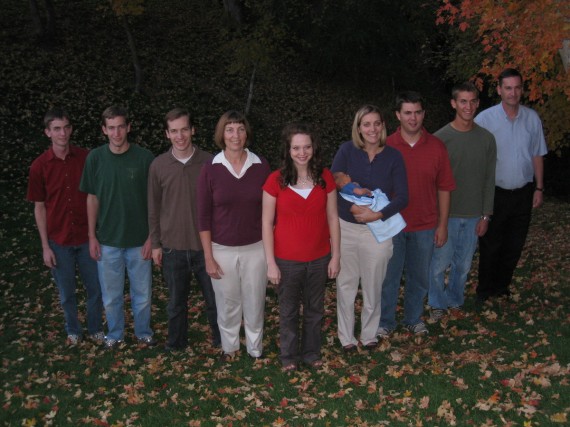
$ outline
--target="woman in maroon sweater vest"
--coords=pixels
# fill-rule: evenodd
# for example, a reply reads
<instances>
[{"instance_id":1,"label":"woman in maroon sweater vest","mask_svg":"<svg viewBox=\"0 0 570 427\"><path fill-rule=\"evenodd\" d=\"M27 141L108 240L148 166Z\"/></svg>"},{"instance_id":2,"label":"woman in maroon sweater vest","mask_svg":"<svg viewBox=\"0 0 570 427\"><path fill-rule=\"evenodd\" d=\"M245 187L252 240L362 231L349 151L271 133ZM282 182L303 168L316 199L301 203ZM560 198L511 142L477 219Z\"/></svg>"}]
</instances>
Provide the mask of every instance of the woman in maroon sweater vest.
<instances>
[{"instance_id":1,"label":"woman in maroon sweater vest","mask_svg":"<svg viewBox=\"0 0 570 427\"><path fill-rule=\"evenodd\" d=\"M205 164L201 171L198 189L198 223L201 241L203 245L207 272L211 277L215 294L223 353L222 360L230 361L240 348L239 333L243 316L247 351L252 358L261 358L263 348L263 330L266 288L267 283L265 259L261 232L262 186L271 170L267 161L246 149L251 140L251 131L248 121L242 113L228 110L220 119L216 127L214 141L223 150L214 157L211 163Z\"/></svg>"},{"instance_id":2,"label":"woman in maroon sweater vest","mask_svg":"<svg viewBox=\"0 0 570 427\"><path fill-rule=\"evenodd\" d=\"M268 268L267 277L277 288L279 300L280 326L280 357L285 373L295 370L301 360L310 367L318 369L322 366L321 353L321 325L324 312L325 281L338 277L340 266L340 233L335 182L331 172L322 166L319 142L309 126L302 124L289 124L282 131L282 167L270 175L263 187L263 211L262 220L263 240ZM299 347L299 313L303 304L303 318L301 344Z\"/></svg>"}]
</instances>

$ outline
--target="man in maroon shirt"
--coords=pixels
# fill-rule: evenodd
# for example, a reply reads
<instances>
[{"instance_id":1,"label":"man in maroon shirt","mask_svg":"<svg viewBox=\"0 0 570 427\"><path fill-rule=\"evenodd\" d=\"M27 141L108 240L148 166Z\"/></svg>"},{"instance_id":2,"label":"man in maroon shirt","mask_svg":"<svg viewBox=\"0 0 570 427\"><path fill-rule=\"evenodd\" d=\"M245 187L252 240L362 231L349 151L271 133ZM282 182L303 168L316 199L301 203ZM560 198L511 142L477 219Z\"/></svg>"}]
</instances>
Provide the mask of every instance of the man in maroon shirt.
<instances>
[{"instance_id":1,"label":"man in maroon shirt","mask_svg":"<svg viewBox=\"0 0 570 427\"><path fill-rule=\"evenodd\" d=\"M102 302L96 262L89 256L88 232L86 206L86 194L79 191L79 184L88 150L70 145L72 129L68 114L64 110L55 108L47 112L44 118L45 133L51 140L50 148L34 160L30 168L27 199L35 203L34 212L35 218L41 240L44 264L50 269L59 291L60 301L64 313L68 344L75 345L81 340L82 327L77 314L76 287L76 267L78 267L82 280L87 292L87 324L90 338L98 342L102 342L104 335L102 331Z\"/></svg>"},{"instance_id":2,"label":"man in maroon shirt","mask_svg":"<svg viewBox=\"0 0 570 427\"><path fill-rule=\"evenodd\" d=\"M440 247L447 242L447 226L450 202L450 192L456 188L446 147L441 140L429 133L423 126L425 112L423 99L419 93L410 91L401 93L397 96L395 112L401 126L387 138L387 145L396 148L403 155L407 176L409 197L407 207L400 212L408 226L393 238L393 255L389 262L382 288L381 303L381 318L377 336L385 339L396 327L396 309L401 278L404 271L406 275L404 298L404 313L403 324L408 331L416 335L427 335L428 331L421 317L424 309L424 300L427 295L429 286L429 269L434 247Z\"/></svg>"}]
</instances>

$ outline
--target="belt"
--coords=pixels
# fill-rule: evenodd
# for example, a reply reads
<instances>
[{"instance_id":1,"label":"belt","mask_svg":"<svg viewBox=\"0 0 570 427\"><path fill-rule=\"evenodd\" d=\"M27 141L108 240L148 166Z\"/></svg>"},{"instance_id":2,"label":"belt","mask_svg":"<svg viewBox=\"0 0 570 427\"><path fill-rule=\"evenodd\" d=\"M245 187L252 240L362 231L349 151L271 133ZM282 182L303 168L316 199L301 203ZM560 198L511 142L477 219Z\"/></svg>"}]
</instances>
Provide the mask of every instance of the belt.
<instances>
[{"instance_id":1,"label":"belt","mask_svg":"<svg viewBox=\"0 0 570 427\"><path fill-rule=\"evenodd\" d=\"M522 187L513 189L507 189L497 186L495 188L496 191L504 192L509 193L513 193L525 191L529 189L529 187L532 187L534 183L530 182L528 183Z\"/></svg>"}]
</instances>

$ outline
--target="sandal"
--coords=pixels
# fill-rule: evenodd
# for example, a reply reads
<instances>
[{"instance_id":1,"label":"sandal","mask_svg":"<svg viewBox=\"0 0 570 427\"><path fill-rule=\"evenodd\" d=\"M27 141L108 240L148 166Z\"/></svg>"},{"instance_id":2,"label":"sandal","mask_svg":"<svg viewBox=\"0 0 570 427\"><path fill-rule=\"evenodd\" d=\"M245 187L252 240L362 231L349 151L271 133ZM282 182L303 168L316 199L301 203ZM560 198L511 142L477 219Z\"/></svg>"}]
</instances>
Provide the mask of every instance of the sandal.
<instances>
[{"instance_id":1,"label":"sandal","mask_svg":"<svg viewBox=\"0 0 570 427\"><path fill-rule=\"evenodd\" d=\"M282 368L282 372L284 373L288 373L293 372L297 370L297 364L295 363L289 363L291 364L284 365Z\"/></svg>"},{"instance_id":2,"label":"sandal","mask_svg":"<svg viewBox=\"0 0 570 427\"><path fill-rule=\"evenodd\" d=\"M343 346L343 351L346 353L351 353L357 351L357 346L354 344L348 344L350 345Z\"/></svg>"},{"instance_id":3,"label":"sandal","mask_svg":"<svg viewBox=\"0 0 570 427\"><path fill-rule=\"evenodd\" d=\"M371 351L372 350L373 350L378 346L378 342L371 342L365 345L364 344L364 348Z\"/></svg>"}]
</instances>

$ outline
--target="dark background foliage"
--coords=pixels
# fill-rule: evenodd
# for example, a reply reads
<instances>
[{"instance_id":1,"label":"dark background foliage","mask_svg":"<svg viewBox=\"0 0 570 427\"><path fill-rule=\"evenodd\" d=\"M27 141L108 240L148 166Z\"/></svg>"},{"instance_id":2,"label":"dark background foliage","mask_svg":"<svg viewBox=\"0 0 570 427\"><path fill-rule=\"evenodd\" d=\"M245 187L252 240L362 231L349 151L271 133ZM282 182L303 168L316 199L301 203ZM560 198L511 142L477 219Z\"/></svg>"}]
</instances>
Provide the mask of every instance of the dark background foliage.
<instances>
[{"instance_id":1,"label":"dark background foliage","mask_svg":"<svg viewBox=\"0 0 570 427\"><path fill-rule=\"evenodd\" d=\"M322 134L327 162L331 161L338 145L349 138L353 114L360 105L368 102L377 104L385 111L390 133L397 125L391 109L394 96L399 90L412 89L422 92L427 101L426 127L432 133L453 117L448 101L450 88L461 75L469 76L468 65L459 70L449 54L467 43L453 30L434 25L437 2L372 0L291 0L284 2L269 0L250 1L142 0L29 1L38 5L38 17L45 26L42 34L32 20L28 2L5 2L1 18L0 142L2 146L1 179L25 178L31 160L48 146L48 140L43 135L42 115L49 108L58 104L68 109L73 118L75 143L92 148L104 142L100 129L100 112L110 104L119 103L129 107L133 122L131 139L148 147L157 155L168 147L162 131L162 116L174 106L184 106L193 113L198 133L195 142L213 152L212 135L217 118L228 109L247 110L254 130L254 150L263 155L276 167L279 131L286 122L301 120L314 123ZM551 158L547 163L547 188L562 197L568 194L567 158ZM141 76L136 82L132 52L125 27L132 36ZM53 5L53 33L45 32L49 4ZM124 15L118 17L110 5L123 6ZM482 102L487 106L497 101L485 95ZM474 63L479 48L471 45Z\"/></svg>"}]
</instances>

